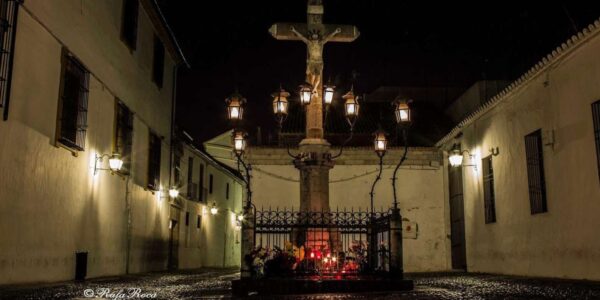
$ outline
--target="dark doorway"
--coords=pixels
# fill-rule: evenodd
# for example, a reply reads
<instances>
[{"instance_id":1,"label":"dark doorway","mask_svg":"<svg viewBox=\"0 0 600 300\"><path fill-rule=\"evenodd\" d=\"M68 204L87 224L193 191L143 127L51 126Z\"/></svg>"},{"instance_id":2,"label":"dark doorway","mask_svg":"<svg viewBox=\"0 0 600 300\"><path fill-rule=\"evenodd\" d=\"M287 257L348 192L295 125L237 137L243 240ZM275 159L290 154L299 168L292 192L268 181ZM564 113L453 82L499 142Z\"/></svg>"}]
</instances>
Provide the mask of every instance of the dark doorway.
<instances>
[{"instance_id":1,"label":"dark doorway","mask_svg":"<svg viewBox=\"0 0 600 300\"><path fill-rule=\"evenodd\" d=\"M462 167L455 167L449 166L448 176L449 178L449 192L451 229L451 246L452 268L454 269L467 270L466 257L465 232L464 215L463 185L462 178Z\"/></svg>"},{"instance_id":2,"label":"dark doorway","mask_svg":"<svg viewBox=\"0 0 600 300\"><path fill-rule=\"evenodd\" d=\"M170 230L169 233L169 239L168 268L172 270L178 268L178 257L179 235L179 223L178 219L179 219L178 209L171 208L172 212L171 217L169 225ZM175 211L175 214L172 213Z\"/></svg>"}]
</instances>

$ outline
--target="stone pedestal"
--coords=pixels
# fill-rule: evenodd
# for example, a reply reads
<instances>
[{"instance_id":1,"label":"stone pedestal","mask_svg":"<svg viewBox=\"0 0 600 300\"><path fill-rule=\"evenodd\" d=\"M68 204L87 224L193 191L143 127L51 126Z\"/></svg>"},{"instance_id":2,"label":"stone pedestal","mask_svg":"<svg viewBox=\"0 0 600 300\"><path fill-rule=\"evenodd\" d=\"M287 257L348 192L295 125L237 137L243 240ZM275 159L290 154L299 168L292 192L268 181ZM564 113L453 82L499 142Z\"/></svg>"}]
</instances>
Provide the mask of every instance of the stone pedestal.
<instances>
[{"instance_id":1,"label":"stone pedestal","mask_svg":"<svg viewBox=\"0 0 600 300\"><path fill-rule=\"evenodd\" d=\"M313 139L307 138L300 143L301 156L294 160L294 165L300 172L300 211L321 212L329 212L329 171L334 165L330 152L330 145L326 140L318 138ZM295 232L292 238L297 246L302 244L306 247L316 249L326 248L330 250L339 250L339 233L330 231L326 229L315 228L315 229L304 230Z\"/></svg>"},{"instance_id":2,"label":"stone pedestal","mask_svg":"<svg viewBox=\"0 0 600 300\"><path fill-rule=\"evenodd\" d=\"M390 246L391 250L390 257L390 275L394 277L399 279L403 278L403 265L402 224L402 219L400 213L400 209L394 207L391 212L390 221Z\"/></svg>"},{"instance_id":3,"label":"stone pedestal","mask_svg":"<svg viewBox=\"0 0 600 300\"><path fill-rule=\"evenodd\" d=\"M247 255L251 254L255 247L254 233L255 227L255 218L254 209L251 207L244 207L243 211L244 219L242 222L242 227L241 231L242 236L241 251L241 278L250 278L252 273L251 266L247 263L246 259Z\"/></svg>"}]
</instances>

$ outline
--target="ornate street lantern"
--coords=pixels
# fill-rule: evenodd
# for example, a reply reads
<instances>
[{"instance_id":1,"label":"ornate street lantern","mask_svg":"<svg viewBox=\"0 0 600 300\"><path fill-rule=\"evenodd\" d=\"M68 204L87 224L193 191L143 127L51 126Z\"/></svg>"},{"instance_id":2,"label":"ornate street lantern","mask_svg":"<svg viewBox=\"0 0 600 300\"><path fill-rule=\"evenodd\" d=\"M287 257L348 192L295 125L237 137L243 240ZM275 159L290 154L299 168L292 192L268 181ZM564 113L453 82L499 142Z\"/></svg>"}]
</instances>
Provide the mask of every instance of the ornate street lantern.
<instances>
[{"instance_id":1,"label":"ornate street lantern","mask_svg":"<svg viewBox=\"0 0 600 300\"><path fill-rule=\"evenodd\" d=\"M452 167L457 167L462 165L464 156L463 157L463 152L460 151L457 144L454 144L452 151L451 149L451 153L449 156L449 162Z\"/></svg>"},{"instance_id":2,"label":"ornate street lantern","mask_svg":"<svg viewBox=\"0 0 600 300\"><path fill-rule=\"evenodd\" d=\"M173 198L177 198L179 194L179 190L176 188L175 187L171 187L168 192L170 197Z\"/></svg>"},{"instance_id":3,"label":"ornate street lantern","mask_svg":"<svg viewBox=\"0 0 600 300\"><path fill-rule=\"evenodd\" d=\"M239 155L243 154L245 150L246 146L246 142L245 138L246 134L244 132L240 131L235 131L233 134L233 149L236 154Z\"/></svg>"},{"instance_id":4,"label":"ornate street lantern","mask_svg":"<svg viewBox=\"0 0 600 300\"><path fill-rule=\"evenodd\" d=\"M355 96L352 89L342 97L345 99L345 115L347 120L351 127L353 127L355 123L359 113L360 104L358 102L358 97Z\"/></svg>"},{"instance_id":5,"label":"ornate street lantern","mask_svg":"<svg viewBox=\"0 0 600 300\"><path fill-rule=\"evenodd\" d=\"M114 153L109 159L109 168L114 172L120 171L123 165L123 161L118 153Z\"/></svg>"},{"instance_id":6,"label":"ornate street lantern","mask_svg":"<svg viewBox=\"0 0 600 300\"><path fill-rule=\"evenodd\" d=\"M387 141L386 134L387 134L384 130L380 129L378 129L374 134L375 137L374 142L374 149L376 153L380 156L384 155L387 149Z\"/></svg>"},{"instance_id":7,"label":"ornate street lantern","mask_svg":"<svg viewBox=\"0 0 600 300\"><path fill-rule=\"evenodd\" d=\"M216 205L217 204L213 202L213 206L211 207L210 211L212 215L216 215L218 213L218 209Z\"/></svg>"},{"instance_id":8,"label":"ornate street lantern","mask_svg":"<svg viewBox=\"0 0 600 300\"><path fill-rule=\"evenodd\" d=\"M273 103L273 111L275 115L280 126L283 121L284 121L288 114L288 103L289 105L287 98L291 95L281 87L278 91L272 94L273 100L272 105Z\"/></svg>"},{"instance_id":9,"label":"ornate street lantern","mask_svg":"<svg viewBox=\"0 0 600 300\"><path fill-rule=\"evenodd\" d=\"M312 99L312 87L310 84L306 83L300 86L300 101L302 105L309 105Z\"/></svg>"},{"instance_id":10,"label":"ornate street lantern","mask_svg":"<svg viewBox=\"0 0 600 300\"><path fill-rule=\"evenodd\" d=\"M409 100L403 99L397 99L394 101L395 109L395 115L397 124L402 125L409 125L411 122L411 112L410 108L408 104L413 101Z\"/></svg>"},{"instance_id":11,"label":"ornate street lantern","mask_svg":"<svg viewBox=\"0 0 600 300\"><path fill-rule=\"evenodd\" d=\"M329 85L327 85L324 87L323 100L326 106L332 104L334 93L335 86Z\"/></svg>"},{"instance_id":12,"label":"ornate street lantern","mask_svg":"<svg viewBox=\"0 0 600 300\"><path fill-rule=\"evenodd\" d=\"M244 105L246 101L247 100L240 95L241 94L235 93L229 97L225 100L227 104L228 118L230 120L234 121L238 121L243 119L243 109L244 111L243 105Z\"/></svg>"}]
</instances>

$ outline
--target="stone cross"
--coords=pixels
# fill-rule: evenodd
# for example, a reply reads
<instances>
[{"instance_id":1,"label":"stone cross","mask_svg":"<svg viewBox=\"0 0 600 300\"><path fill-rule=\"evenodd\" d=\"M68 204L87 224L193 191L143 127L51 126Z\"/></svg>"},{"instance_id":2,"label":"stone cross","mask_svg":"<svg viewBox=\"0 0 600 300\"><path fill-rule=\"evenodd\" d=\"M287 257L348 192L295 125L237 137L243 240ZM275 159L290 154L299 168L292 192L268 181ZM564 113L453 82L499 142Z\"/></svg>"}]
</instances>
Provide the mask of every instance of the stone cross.
<instances>
[{"instance_id":1,"label":"stone cross","mask_svg":"<svg viewBox=\"0 0 600 300\"><path fill-rule=\"evenodd\" d=\"M307 109L306 124L306 139L323 139L324 135L323 128L322 78L323 68L323 49L325 44L329 42L353 42L359 35L359 31L355 26L349 25L322 24L324 10L321 0L308 0L307 19L307 23L275 23L269 30L273 37L279 40L303 41L307 46L307 57L306 80L313 88L313 96L311 103Z\"/></svg>"}]
</instances>

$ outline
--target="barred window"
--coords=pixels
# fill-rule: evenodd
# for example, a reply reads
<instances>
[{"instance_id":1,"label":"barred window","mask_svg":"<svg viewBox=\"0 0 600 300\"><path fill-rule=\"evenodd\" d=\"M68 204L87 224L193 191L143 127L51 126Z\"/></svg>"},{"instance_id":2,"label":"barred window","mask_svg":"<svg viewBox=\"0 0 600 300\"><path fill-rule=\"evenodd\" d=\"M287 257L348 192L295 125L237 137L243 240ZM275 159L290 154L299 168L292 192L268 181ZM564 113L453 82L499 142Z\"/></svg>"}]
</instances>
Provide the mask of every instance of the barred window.
<instances>
[{"instance_id":1,"label":"barred window","mask_svg":"<svg viewBox=\"0 0 600 300\"><path fill-rule=\"evenodd\" d=\"M137 41L138 18L138 14L139 4L138 0L124 0L123 3L122 24L121 29L121 37L124 42L130 49L135 50Z\"/></svg>"},{"instance_id":2,"label":"barred window","mask_svg":"<svg viewBox=\"0 0 600 300\"><path fill-rule=\"evenodd\" d=\"M199 201L205 201L206 199L204 183L204 164L201 163L199 167L200 167L199 176Z\"/></svg>"},{"instance_id":3,"label":"barred window","mask_svg":"<svg viewBox=\"0 0 600 300\"><path fill-rule=\"evenodd\" d=\"M494 181L493 168L492 159L492 155L482 159L483 176L484 196L485 222L487 224L496 222L495 200Z\"/></svg>"},{"instance_id":4,"label":"barred window","mask_svg":"<svg viewBox=\"0 0 600 300\"><path fill-rule=\"evenodd\" d=\"M188 160L188 164L187 185L187 191L188 199L194 200L196 198L195 195L195 189L196 187L193 183L193 166L194 162L193 157L189 157Z\"/></svg>"},{"instance_id":5,"label":"barred window","mask_svg":"<svg viewBox=\"0 0 600 300\"><path fill-rule=\"evenodd\" d=\"M189 224L189 220L190 214L191 213L187 212L185 214L185 225L188 226Z\"/></svg>"},{"instance_id":6,"label":"barred window","mask_svg":"<svg viewBox=\"0 0 600 300\"><path fill-rule=\"evenodd\" d=\"M592 104L592 113L594 130L596 149L596 153L598 169L599 179L600 177L600 100Z\"/></svg>"},{"instance_id":7,"label":"barred window","mask_svg":"<svg viewBox=\"0 0 600 300\"><path fill-rule=\"evenodd\" d=\"M213 174L209 174L209 193L212 194L213 192Z\"/></svg>"},{"instance_id":8,"label":"barred window","mask_svg":"<svg viewBox=\"0 0 600 300\"><path fill-rule=\"evenodd\" d=\"M152 78L153 80L159 88L162 88L163 83L164 63L165 50L163 45L159 38L156 35L154 38L154 54L153 59Z\"/></svg>"},{"instance_id":9,"label":"barred window","mask_svg":"<svg viewBox=\"0 0 600 300\"><path fill-rule=\"evenodd\" d=\"M161 155L161 138L156 134L151 132L149 140L149 149L148 172L148 188L152 190L159 190L160 184L160 177Z\"/></svg>"},{"instance_id":10,"label":"barred window","mask_svg":"<svg viewBox=\"0 0 600 300\"><path fill-rule=\"evenodd\" d=\"M79 151L83 151L85 147L85 143L87 124L88 94L89 80L89 73L85 68L75 57L70 54L65 52L63 56L63 73L60 92L60 98L58 142L68 147Z\"/></svg>"},{"instance_id":11,"label":"barred window","mask_svg":"<svg viewBox=\"0 0 600 300\"><path fill-rule=\"evenodd\" d=\"M229 183L226 183L226 199L229 199L229 190L230 186Z\"/></svg>"},{"instance_id":12,"label":"barred window","mask_svg":"<svg viewBox=\"0 0 600 300\"><path fill-rule=\"evenodd\" d=\"M120 156L123 161L123 166L119 172L123 174L129 174L131 170L131 160L133 137L133 114L123 102L117 99L116 104L116 109L115 113L116 115L115 138L114 146L115 146L114 152L120 154Z\"/></svg>"},{"instance_id":13,"label":"barred window","mask_svg":"<svg viewBox=\"0 0 600 300\"><path fill-rule=\"evenodd\" d=\"M181 185L181 158L183 155L183 148L181 143L175 143L174 146L174 163L173 161L174 167L173 165L174 171L173 169L174 175L174 183L177 187Z\"/></svg>"},{"instance_id":14,"label":"barred window","mask_svg":"<svg viewBox=\"0 0 600 300\"><path fill-rule=\"evenodd\" d=\"M198 230L200 228L201 220L201 216L199 215L197 215L197 226Z\"/></svg>"},{"instance_id":15,"label":"barred window","mask_svg":"<svg viewBox=\"0 0 600 300\"><path fill-rule=\"evenodd\" d=\"M15 37L19 4L23 1L17 0L0 0L0 82L0 106L3 110L3 119L8 120L8 110L10 95L12 72L14 52Z\"/></svg>"},{"instance_id":16,"label":"barred window","mask_svg":"<svg viewBox=\"0 0 600 300\"><path fill-rule=\"evenodd\" d=\"M542 132L540 129L525 136L526 157L527 163L527 169L531 215L532 214L547 212L547 205L543 157Z\"/></svg>"}]
</instances>

